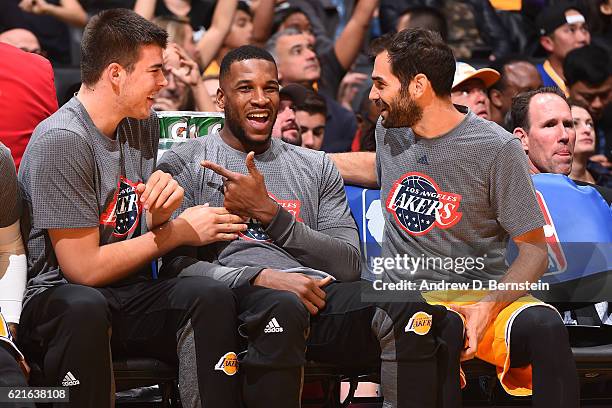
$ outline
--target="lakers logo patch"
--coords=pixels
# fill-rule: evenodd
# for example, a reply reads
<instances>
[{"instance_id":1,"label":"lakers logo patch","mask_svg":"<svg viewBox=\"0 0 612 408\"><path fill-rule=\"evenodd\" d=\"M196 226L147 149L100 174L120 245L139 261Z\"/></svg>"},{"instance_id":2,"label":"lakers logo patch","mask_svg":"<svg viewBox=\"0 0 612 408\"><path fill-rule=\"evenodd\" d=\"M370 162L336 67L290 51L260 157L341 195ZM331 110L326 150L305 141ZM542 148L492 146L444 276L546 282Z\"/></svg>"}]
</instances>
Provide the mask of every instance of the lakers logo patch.
<instances>
[{"instance_id":1,"label":"lakers logo patch","mask_svg":"<svg viewBox=\"0 0 612 408\"><path fill-rule=\"evenodd\" d=\"M405 332L413 332L418 335L426 335L430 331L432 324L432 316L424 312L419 311L414 314L410 319L408 323L405 328Z\"/></svg>"},{"instance_id":2,"label":"lakers logo patch","mask_svg":"<svg viewBox=\"0 0 612 408\"><path fill-rule=\"evenodd\" d=\"M223 371L227 375L232 376L236 374L238 370L238 364L237 355L233 352L228 352L220 358L219 362L215 366L215 370L219 371Z\"/></svg>"},{"instance_id":3,"label":"lakers logo patch","mask_svg":"<svg viewBox=\"0 0 612 408\"><path fill-rule=\"evenodd\" d=\"M409 234L415 236L426 234L436 226L441 229L447 229L458 223L462 217L462 213L458 211L462 195L442 191L432 179L422 173L412 172L403 175L396 181L391 189L386 202L386 208L394 217L400 228Z\"/></svg>"}]
</instances>

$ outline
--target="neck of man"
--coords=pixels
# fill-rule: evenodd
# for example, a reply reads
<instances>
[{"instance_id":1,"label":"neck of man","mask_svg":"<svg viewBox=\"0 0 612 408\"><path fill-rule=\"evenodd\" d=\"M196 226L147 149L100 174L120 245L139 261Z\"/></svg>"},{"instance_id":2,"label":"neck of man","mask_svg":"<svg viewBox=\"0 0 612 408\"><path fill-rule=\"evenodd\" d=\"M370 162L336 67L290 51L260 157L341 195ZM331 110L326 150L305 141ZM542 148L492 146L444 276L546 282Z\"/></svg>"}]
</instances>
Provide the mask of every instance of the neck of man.
<instances>
[{"instance_id":1,"label":"neck of man","mask_svg":"<svg viewBox=\"0 0 612 408\"><path fill-rule=\"evenodd\" d=\"M456 109L451 101L450 96L441 98L433 97L431 102L424 107L422 117L420 121L412 127L413 131L420 137L428 139L433 139L447 133L457 127L466 116Z\"/></svg>"},{"instance_id":2,"label":"neck of man","mask_svg":"<svg viewBox=\"0 0 612 408\"><path fill-rule=\"evenodd\" d=\"M561 60L554 55L553 54L549 55L548 60L554 71L564 80L566 80L565 79L563 71L563 60Z\"/></svg>"},{"instance_id":3,"label":"neck of man","mask_svg":"<svg viewBox=\"0 0 612 408\"><path fill-rule=\"evenodd\" d=\"M79 100L83 105L95 125L101 133L110 139L114 140L116 136L116 130L118 125L125 117L114 101L114 94L107 92L105 88L101 84L97 84L90 87L82 83L77 96Z\"/></svg>"},{"instance_id":4,"label":"neck of man","mask_svg":"<svg viewBox=\"0 0 612 408\"><path fill-rule=\"evenodd\" d=\"M235 136L233 132L229 128L229 126L224 126L220 132L219 131L220 136L224 143L236 150L246 153L253 151L257 155L261 154L268 150L271 145L271 136L267 139L266 143L262 144L255 143L251 143L247 140L242 140Z\"/></svg>"},{"instance_id":5,"label":"neck of man","mask_svg":"<svg viewBox=\"0 0 612 408\"><path fill-rule=\"evenodd\" d=\"M315 84L319 81L317 80L313 80L311 81L307 80L297 81L299 80L289 81L285 80L281 80L281 86L286 86L289 84L295 83L303 86L307 88L308 89L315 89Z\"/></svg>"}]
</instances>

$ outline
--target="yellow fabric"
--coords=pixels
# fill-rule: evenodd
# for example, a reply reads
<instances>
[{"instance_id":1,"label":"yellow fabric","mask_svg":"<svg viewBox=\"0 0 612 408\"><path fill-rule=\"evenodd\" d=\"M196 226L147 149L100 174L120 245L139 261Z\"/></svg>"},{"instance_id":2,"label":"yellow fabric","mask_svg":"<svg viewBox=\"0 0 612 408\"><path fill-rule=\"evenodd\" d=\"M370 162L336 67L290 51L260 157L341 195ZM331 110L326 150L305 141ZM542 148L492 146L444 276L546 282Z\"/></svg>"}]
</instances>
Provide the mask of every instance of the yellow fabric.
<instances>
[{"instance_id":1,"label":"yellow fabric","mask_svg":"<svg viewBox=\"0 0 612 408\"><path fill-rule=\"evenodd\" d=\"M220 66L214 59L209 65L204 72L203 76L218 76L220 72Z\"/></svg>"},{"instance_id":2,"label":"yellow fabric","mask_svg":"<svg viewBox=\"0 0 612 408\"><path fill-rule=\"evenodd\" d=\"M556 84L564 93L566 97L570 97L569 92L564 81L557 73L553 68L549 61L547 59L543 64L543 68L544 70Z\"/></svg>"},{"instance_id":3,"label":"yellow fabric","mask_svg":"<svg viewBox=\"0 0 612 408\"><path fill-rule=\"evenodd\" d=\"M525 308L533 306L541 306L552 307L529 295L520 298L502 310L485 332L482 340L478 345L476 357L496 366L498 379L508 394L515 396L528 396L532 394L532 375L531 366L516 368L510 368L509 340L512 321ZM486 295L487 291L457 291L449 292L437 291L423 293L425 300L432 305L442 305L448 308L451 304L460 305L467 305L475 303ZM462 368L459 373L463 389L466 382ZM465 319L460 315L464 323Z\"/></svg>"},{"instance_id":4,"label":"yellow fabric","mask_svg":"<svg viewBox=\"0 0 612 408\"><path fill-rule=\"evenodd\" d=\"M490 0L491 5L496 9L501 10L513 11L517 11L521 10L521 0Z\"/></svg>"}]
</instances>

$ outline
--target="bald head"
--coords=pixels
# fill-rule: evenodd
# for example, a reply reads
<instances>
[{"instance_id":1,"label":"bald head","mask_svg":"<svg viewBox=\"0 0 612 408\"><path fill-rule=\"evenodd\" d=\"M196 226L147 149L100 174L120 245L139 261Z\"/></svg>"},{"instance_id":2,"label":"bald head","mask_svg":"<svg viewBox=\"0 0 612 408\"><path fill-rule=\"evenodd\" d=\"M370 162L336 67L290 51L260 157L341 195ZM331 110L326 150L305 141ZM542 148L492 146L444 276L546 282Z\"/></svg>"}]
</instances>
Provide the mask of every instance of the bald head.
<instances>
[{"instance_id":1,"label":"bald head","mask_svg":"<svg viewBox=\"0 0 612 408\"><path fill-rule=\"evenodd\" d=\"M0 33L0 42L8 44L21 49L27 52L34 52L39 53L41 49L40 44L37 39L35 35L30 31L24 29L16 28L18 29L13 29Z\"/></svg>"}]
</instances>

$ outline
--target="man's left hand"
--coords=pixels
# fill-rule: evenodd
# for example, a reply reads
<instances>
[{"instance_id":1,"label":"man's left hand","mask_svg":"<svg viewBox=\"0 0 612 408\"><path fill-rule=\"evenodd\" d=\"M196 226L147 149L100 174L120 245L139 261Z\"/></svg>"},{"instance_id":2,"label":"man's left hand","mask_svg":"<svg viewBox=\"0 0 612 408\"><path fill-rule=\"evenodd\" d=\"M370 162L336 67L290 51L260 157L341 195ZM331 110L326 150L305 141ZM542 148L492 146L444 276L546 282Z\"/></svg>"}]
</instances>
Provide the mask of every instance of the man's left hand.
<instances>
[{"instance_id":1,"label":"man's left hand","mask_svg":"<svg viewBox=\"0 0 612 408\"><path fill-rule=\"evenodd\" d=\"M168 174L160 170L156 170L149 178L145 184L141 183L135 188L140 197L140 200L145 210L147 210L151 218L149 221L149 228L153 228L167 221L175 210L179 208L182 202L184 194L183 188Z\"/></svg>"},{"instance_id":2,"label":"man's left hand","mask_svg":"<svg viewBox=\"0 0 612 408\"><path fill-rule=\"evenodd\" d=\"M203 161L200 165L211 170L225 178L224 185L224 194L225 196L224 207L232 213L244 217L254 218L258 220L265 226L269 225L276 214L278 210L278 206L269 196L265 184L264 177L258 170L255 164L254 157L254 152L249 152L246 158L247 175L242 174L231 171L215 163L208 161Z\"/></svg>"},{"instance_id":3,"label":"man's left hand","mask_svg":"<svg viewBox=\"0 0 612 408\"><path fill-rule=\"evenodd\" d=\"M451 309L459 313L465 318L466 339L466 346L461 354L461 361L465 361L474 358L478 348L478 345L482 339L488 326L493 321L495 316L494 307L494 303L490 302L479 302L474 304L463 306L455 305L451 305Z\"/></svg>"}]
</instances>

